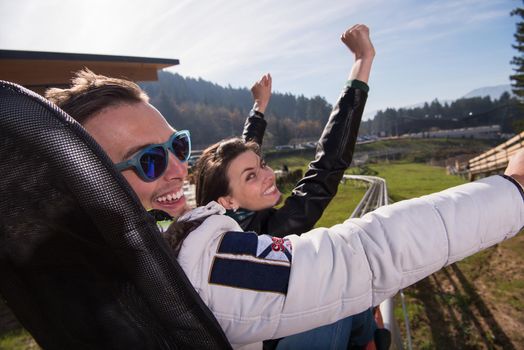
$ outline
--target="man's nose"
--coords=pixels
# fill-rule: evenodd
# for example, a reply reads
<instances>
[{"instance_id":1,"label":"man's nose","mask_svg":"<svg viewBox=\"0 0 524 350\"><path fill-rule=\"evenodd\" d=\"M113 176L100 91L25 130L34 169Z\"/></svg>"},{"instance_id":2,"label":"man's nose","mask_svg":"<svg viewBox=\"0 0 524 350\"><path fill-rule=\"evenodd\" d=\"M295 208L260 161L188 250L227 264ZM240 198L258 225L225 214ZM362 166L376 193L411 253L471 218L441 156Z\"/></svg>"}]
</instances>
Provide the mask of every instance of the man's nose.
<instances>
[{"instance_id":1,"label":"man's nose","mask_svg":"<svg viewBox=\"0 0 524 350\"><path fill-rule=\"evenodd\" d=\"M180 179L185 180L188 174L187 162L182 162L172 153L168 151L169 156L167 169L164 175L167 180L179 178Z\"/></svg>"}]
</instances>

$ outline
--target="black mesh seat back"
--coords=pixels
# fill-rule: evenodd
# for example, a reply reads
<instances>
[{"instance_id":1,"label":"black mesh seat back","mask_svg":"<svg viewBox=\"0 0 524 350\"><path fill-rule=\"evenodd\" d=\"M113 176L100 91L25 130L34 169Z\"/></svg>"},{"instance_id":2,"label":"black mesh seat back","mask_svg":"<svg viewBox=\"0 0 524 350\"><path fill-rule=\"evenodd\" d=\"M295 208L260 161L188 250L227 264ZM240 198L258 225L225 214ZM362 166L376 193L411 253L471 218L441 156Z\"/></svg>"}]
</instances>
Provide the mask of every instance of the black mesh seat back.
<instances>
[{"instance_id":1,"label":"black mesh seat back","mask_svg":"<svg viewBox=\"0 0 524 350\"><path fill-rule=\"evenodd\" d=\"M120 174L116 172L109 158L79 124L40 96L14 84L0 82L0 292L8 305L44 349L146 349L229 348L226 338L213 316L198 296L160 236L155 224Z\"/></svg>"}]
</instances>

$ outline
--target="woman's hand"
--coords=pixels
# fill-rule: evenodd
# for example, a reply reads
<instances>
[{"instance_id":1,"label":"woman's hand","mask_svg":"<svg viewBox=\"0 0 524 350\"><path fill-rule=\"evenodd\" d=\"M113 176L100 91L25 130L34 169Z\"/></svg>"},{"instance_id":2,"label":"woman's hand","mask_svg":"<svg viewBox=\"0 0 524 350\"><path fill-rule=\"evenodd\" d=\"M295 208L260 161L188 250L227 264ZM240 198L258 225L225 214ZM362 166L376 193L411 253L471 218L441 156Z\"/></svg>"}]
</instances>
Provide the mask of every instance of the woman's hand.
<instances>
[{"instance_id":1,"label":"woman's hand","mask_svg":"<svg viewBox=\"0 0 524 350\"><path fill-rule=\"evenodd\" d=\"M375 50L371 42L368 27L362 24L356 24L344 32L341 36L341 40L355 56L355 61L348 80L359 80L363 82L368 83L370 73L372 64L375 54Z\"/></svg>"},{"instance_id":2,"label":"woman's hand","mask_svg":"<svg viewBox=\"0 0 524 350\"><path fill-rule=\"evenodd\" d=\"M373 59L375 55L375 50L371 42L369 33L369 29L366 25L360 24L356 24L344 32L341 37L341 40L349 49L355 56L355 60L362 59Z\"/></svg>"},{"instance_id":3,"label":"woman's hand","mask_svg":"<svg viewBox=\"0 0 524 350\"><path fill-rule=\"evenodd\" d=\"M252 95L254 100L254 104L253 109L258 111L264 114L269 101L271 95L272 81L271 75L269 73L262 76L262 77L259 81L255 82L251 89Z\"/></svg>"}]
</instances>

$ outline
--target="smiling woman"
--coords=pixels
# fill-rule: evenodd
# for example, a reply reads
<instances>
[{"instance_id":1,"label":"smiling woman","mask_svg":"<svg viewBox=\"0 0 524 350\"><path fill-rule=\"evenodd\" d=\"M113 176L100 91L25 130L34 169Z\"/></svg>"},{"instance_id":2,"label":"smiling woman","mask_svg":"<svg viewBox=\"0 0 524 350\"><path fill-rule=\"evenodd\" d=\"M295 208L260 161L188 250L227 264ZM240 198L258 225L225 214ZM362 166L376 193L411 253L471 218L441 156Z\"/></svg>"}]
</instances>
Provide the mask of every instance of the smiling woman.
<instances>
[{"instance_id":1,"label":"smiling woman","mask_svg":"<svg viewBox=\"0 0 524 350\"><path fill-rule=\"evenodd\" d=\"M260 178L256 178L261 169L265 176L266 182L274 185L274 174L270 168L262 168L263 162L260 158L258 145L253 142L246 143L241 139L235 138L220 142L206 149L195 165L196 181L196 200L198 207L211 201L220 201L227 209L242 208L250 210L260 210L260 203L252 203L250 198L255 192ZM263 208L272 207L278 199L272 203L265 203ZM247 189L248 193L243 193L240 189Z\"/></svg>"},{"instance_id":2,"label":"smiling woman","mask_svg":"<svg viewBox=\"0 0 524 350\"><path fill-rule=\"evenodd\" d=\"M270 168L260 156L251 150L247 150L236 157L226 166L229 183L229 194L219 197L216 201L226 208L236 210L242 208L254 211L272 207L278 203L281 193L276 187L275 181L276 179L274 171Z\"/></svg>"}]
</instances>

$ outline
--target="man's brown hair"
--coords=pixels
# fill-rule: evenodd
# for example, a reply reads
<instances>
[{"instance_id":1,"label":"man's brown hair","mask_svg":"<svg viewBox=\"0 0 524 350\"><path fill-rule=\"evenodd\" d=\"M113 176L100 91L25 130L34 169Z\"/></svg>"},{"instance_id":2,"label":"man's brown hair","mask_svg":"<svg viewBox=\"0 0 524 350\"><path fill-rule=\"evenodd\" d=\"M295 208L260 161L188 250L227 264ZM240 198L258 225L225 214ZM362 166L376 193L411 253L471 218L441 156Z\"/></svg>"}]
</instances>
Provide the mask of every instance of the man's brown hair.
<instances>
[{"instance_id":1,"label":"man's brown hair","mask_svg":"<svg viewBox=\"0 0 524 350\"><path fill-rule=\"evenodd\" d=\"M52 88L48 89L45 94L46 98L58 106L81 124L85 124L88 119L106 108L126 104L131 104L143 102L148 102L149 99L146 93L135 83L124 79L112 78L96 74L86 68L77 72L72 80L72 85L69 89Z\"/></svg>"}]
</instances>

